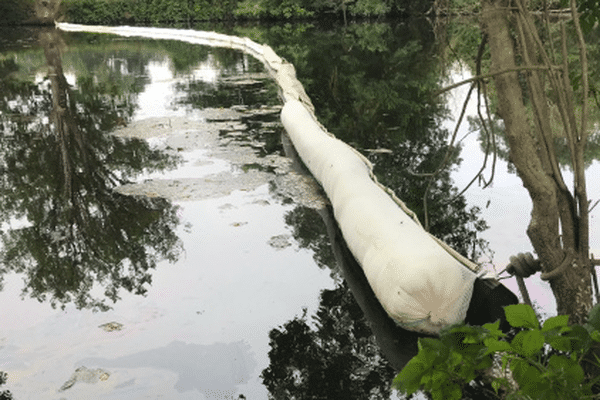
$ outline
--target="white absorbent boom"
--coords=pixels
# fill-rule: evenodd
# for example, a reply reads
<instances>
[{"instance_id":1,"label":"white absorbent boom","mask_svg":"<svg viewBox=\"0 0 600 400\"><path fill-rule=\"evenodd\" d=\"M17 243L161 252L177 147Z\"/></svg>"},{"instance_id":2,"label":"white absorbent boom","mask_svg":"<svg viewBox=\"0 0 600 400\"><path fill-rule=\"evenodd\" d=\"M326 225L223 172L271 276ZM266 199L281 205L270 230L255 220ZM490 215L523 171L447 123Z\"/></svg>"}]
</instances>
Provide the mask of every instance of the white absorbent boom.
<instances>
[{"instance_id":1,"label":"white absorbent boom","mask_svg":"<svg viewBox=\"0 0 600 400\"><path fill-rule=\"evenodd\" d=\"M332 204L335 217L350 250L362 267L373 290L387 313L402 326L408 329L437 335L442 327L464 321L471 298L476 274L460 262L408 215L371 177L370 168L353 148L323 131L303 104L297 101L287 101L282 110L283 124L302 160L324 189Z\"/></svg>"},{"instance_id":2,"label":"white absorbent boom","mask_svg":"<svg viewBox=\"0 0 600 400\"><path fill-rule=\"evenodd\" d=\"M301 84L297 79L293 65L276 55L269 46L256 43L249 39L203 31L158 28L89 26L57 23L58 28L69 31L83 31L184 41L188 43L237 49L252 55L262 62L277 83L284 103L281 116L284 126L301 158L324 189L332 204L335 217L351 252L363 269L371 287L385 310L398 324L407 329L436 335L443 327L464 321L472 295L477 267L425 231L386 189L375 181L368 161L350 146L329 134L314 118L313 107Z\"/></svg>"}]
</instances>

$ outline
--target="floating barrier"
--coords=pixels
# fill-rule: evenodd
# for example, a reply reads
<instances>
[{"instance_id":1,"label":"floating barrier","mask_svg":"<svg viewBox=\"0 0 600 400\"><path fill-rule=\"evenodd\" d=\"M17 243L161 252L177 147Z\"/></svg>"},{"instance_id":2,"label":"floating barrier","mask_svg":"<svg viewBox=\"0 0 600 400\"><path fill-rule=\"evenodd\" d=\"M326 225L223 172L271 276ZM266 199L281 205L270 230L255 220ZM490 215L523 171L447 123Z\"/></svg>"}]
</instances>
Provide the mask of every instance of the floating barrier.
<instances>
[{"instance_id":1,"label":"floating barrier","mask_svg":"<svg viewBox=\"0 0 600 400\"><path fill-rule=\"evenodd\" d=\"M375 294L388 314L405 328L427 333L437 333L445 326L463 321L470 303L473 287L477 274L460 262L443 246L423 229L396 201L373 180L370 167L345 143L324 133L304 106L299 101L288 101L282 109L282 121L300 157L325 191L332 204L334 215L350 250L361 266Z\"/></svg>"},{"instance_id":2,"label":"floating barrier","mask_svg":"<svg viewBox=\"0 0 600 400\"><path fill-rule=\"evenodd\" d=\"M313 106L302 85L296 77L294 66L281 58L268 46L259 44L249 39L202 31L156 28L91 26L57 23L59 29L67 31L80 31L183 41L188 43L236 49L251 55L261 61L279 86L280 96L284 102L281 117L284 126L302 160L325 191L332 204L334 215L348 247L362 268L376 296L389 316L406 329L429 334L438 334L442 328L465 320L478 274L479 267L424 230L412 212L387 188L380 184L374 176L370 162L355 149L331 135L316 119Z\"/></svg>"}]
</instances>

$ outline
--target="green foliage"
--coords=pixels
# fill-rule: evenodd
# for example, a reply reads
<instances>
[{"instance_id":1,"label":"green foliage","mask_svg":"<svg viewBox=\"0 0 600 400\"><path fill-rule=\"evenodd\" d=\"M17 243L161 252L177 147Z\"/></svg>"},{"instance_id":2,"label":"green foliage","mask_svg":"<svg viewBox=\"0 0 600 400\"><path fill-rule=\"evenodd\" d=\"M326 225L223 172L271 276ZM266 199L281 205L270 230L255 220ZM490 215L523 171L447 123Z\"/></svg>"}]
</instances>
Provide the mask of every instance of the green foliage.
<instances>
[{"instance_id":1,"label":"green foliage","mask_svg":"<svg viewBox=\"0 0 600 400\"><path fill-rule=\"evenodd\" d=\"M549 318L541 326L533 310L529 305L519 304L505 307L506 319L517 332L514 336L503 333L499 328L499 321L481 326L457 325L450 327L442 332L439 339L427 338L419 339L419 352L394 379L393 385L403 393L410 395L421 389L430 394L433 399L462 399L464 390L476 380L486 376L497 397L515 399L579 399L593 396L592 387L599 379L587 377L582 365L588 360L587 356L595 342L600 342L600 306L593 307L586 326L568 325L568 316L562 315ZM492 375L487 370L491 368L502 371Z\"/></svg>"},{"instance_id":2,"label":"green foliage","mask_svg":"<svg viewBox=\"0 0 600 400\"><path fill-rule=\"evenodd\" d=\"M357 0L356 2L352 3L348 9L351 15L358 16L382 16L390 13L392 9L392 2L387 1L375 0Z\"/></svg>"},{"instance_id":3,"label":"green foliage","mask_svg":"<svg viewBox=\"0 0 600 400\"><path fill-rule=\"evenodd\" d=\"M582 28L585 32L590 32L596 23L600 22L600 3L596 0L581 0L579 3L580 21Z\"/></svg>"},{"instance_id":4,"label":"green foliage","mask_svg":"<svg viewBox=\"0 0 600 400\"><path fill-rule=\"evenodd\" d=\"M463 15L468 14L473 14L478 13L481 5L481 0L451 0L448 5L449 11L453 14L459 14Z\"/></svg>"},{"instance_id":5,"label":"green foliage","mask_svg":"<svg viewBox=\"0 0 600 400\"><path fill-rule=\"evenodd\" d=\"M2 0L0 3L0 25L10 25L23 23L34 16L34 0Z\"/></svg>"},{"instance_id":6,"label":"green foliage","mask_svg":"<svg viewBox=\"0 0 600 400\"><path fill-rule=\"evenodd\" d=\"M115 24L120 21L128 20L131 15L132 2L125 0L70 0L64 2L65 15L68 21L77 23L96 24L107 24L105 25Z\"/></svg>"},{"instance_id":7,"label":"green foliage","mask_svg":"<svg viewBox=\"0 0 600 400\"><path fill-rule=\"evenodd\" d=\"M237 19L275 19L279 20L302 19L310 17L329 16L333 13L339 16L346 13L358 17L369 17L404 14L421 14L429 10L433 2L429 0L421 2L413 2L406 0L230 0L226 1L208 0L64 0L63 9L67 21L76 23L113 25L125 22L130 23L148 23L155 24L169 22L190 22L197 21Z\"/></svg>"},{"instance_id":8,"label":"green foliage","mask_svg":"<svg viewBox=\"0 0 600 400\"><path fill-rule=\"evenodd\" d=\"M115 25L124 22L157 24L163 22L200 21L209 20L220 20L227 19L232 13L236 3L232 1L200 0L66 0L63 5L67 21L78 23Z\"/></svg>"},{"instance_id":9,"label":"green foliage","mask_svg":"<svg viewBox=\"0 0 600 400\"><path fill-rule=\"evenodd\" d=\"M310 17L314 15L314 11L310 10L305 3L309 3L302 0L243 0L237 4L234 14L237 18L256 19L289 19Z\"/></svg>"}]
</instances>

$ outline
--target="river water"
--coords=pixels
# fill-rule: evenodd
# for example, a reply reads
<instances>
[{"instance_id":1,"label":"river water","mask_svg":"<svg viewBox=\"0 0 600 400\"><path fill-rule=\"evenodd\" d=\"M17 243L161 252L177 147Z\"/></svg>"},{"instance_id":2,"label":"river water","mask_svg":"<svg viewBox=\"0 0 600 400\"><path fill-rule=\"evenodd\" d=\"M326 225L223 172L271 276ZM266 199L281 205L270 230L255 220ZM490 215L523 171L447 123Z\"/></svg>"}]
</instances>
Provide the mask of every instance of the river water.
<instances>
[{"instance_id":1,"label":"river water","mask_svg":"<svg viewBox=\"0 0 600 400\"><path fill-rule=\"evenodd\" d=\"M0 370L8 373L7 387L17 399L181 399L352 398L391 398L389 386L399 362L381 338L375 338L369 326L390 323L362 316L373 295L362 293L351 272L337 267L343 262L330 244L336 242L326 198L295 156L279 121L280 104L275 86L260 63L244 53L174 42L56 31L14 30L3 32L1 73L3 98L1 102L3 198L0 210L2 229ZM396 24L359 24L350 27L294 26L218 28L227 33L246 36L273 46L277 53L294 63L324 125L371 157L384 183L404 194L418 208L423 179L402 175L406 169L431 168L444 146L460 94L420 112L418 87L428 78L434 85L468 72L433 65L433 34L422 22ZM501 160L492 190L467 192L463 207L439 212L439 235L469 251L477 238L486 238L493 253L475 253L501 271L511 254L531 250L524 234L530 205L522 185ZM480 145L473 135L464 141L461 163L439 183L439 198L462 187L479 167ZM475 219L466 217L471 206L478 206L490 229L473 238ZM535 281L532 296L544 310L552 310L548 288ZM397 134L414 126L414 136ZM591 182L590 197L600 192ZM459 223L450 217L466 212ZM468 233L457 233L460 222ZM388 99L382 106L376 96Z\"/></svg>"}]
</instances>

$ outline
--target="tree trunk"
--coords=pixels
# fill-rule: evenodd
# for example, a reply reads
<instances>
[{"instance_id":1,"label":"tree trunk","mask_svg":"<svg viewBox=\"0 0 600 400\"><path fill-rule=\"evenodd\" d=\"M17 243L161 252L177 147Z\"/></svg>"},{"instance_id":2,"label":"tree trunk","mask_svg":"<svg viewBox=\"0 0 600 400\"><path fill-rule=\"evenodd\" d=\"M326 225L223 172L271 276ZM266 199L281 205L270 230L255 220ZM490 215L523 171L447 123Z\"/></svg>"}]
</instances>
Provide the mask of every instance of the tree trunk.
<instances>
[{"instance_id":1,"label":"tree trunk","mask_svg":"<svg viewBox=\"0 0 600 400\"><path fill-rule=\"evenodd\" d=\"M58 16L59 8L62 0L36 0L35 9L36 17L40 24L54 24L54 22Z\"/></svg>"},{"instance_id":2,"label":"tree trunk","mask_svg":"<svg viewBox=\"0 0 600 400\"><path fill-rule=\"evenodd\" d=\"M550 117L548 111L544 88L539 71L526 73L528 102L526 106L521 81L517 72L510 72L496 75L494 81L498 98L498 113L505 123L506 133L510 151L510 158L531 198L533 207L527 233L542 265L543 278L548 278L557 302L557 313L570 315L570 323L582 323L586 321L592 302L590 267L587 236L580 233L588 231L587 210L576 209L583 203L576 203L564 183L557 164L549 124ZM483 0L482 5L482 23L489 40L492 71L513 70L517 67L516 59L522 60L523 65L540 65L541 51L535 48L535 36L524 28L531 26L528 13L509 9L509 0ZM517 39L513 38L510 32L516 32ZM564 95L569 96L570 92L565 88ZM548 75L551 79L553 71L549 69Z\"/></svg>"}]
</instances>

